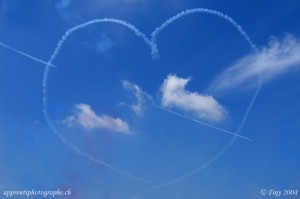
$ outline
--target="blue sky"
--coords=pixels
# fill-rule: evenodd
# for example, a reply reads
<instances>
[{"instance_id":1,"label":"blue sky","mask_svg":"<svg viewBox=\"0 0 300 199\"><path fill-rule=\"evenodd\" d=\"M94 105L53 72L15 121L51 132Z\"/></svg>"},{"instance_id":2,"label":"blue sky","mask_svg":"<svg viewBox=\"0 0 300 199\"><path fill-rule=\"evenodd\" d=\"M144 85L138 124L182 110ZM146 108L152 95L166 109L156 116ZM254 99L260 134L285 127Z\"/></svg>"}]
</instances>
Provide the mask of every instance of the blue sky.
<instances>
[{"instance_id":1,"label":"blue sky","mask_svg":"<svg viewBox=\"0 0 300 199\"><path fill-rule=\"evenodd\" d=\"M224 2L216 1L198 1L102 0L15 1L0 0L0 184L1 195L4 190L45 190L72 189L72 198L136 199L241 198L265 198L259 194L261 189L299 189L300 180L300 127L299 123L300 73L300 3L296 1L253 1L245 3L232 0ZM69 34L61 40L66 31L75 26L92 20L110 18L121 20L88 25ZM186 9L206 8L178 18L169 24L165 24L166 20ZM61 48L57 48L58 41L63 41Z\"/></svg>"}]
</instances>

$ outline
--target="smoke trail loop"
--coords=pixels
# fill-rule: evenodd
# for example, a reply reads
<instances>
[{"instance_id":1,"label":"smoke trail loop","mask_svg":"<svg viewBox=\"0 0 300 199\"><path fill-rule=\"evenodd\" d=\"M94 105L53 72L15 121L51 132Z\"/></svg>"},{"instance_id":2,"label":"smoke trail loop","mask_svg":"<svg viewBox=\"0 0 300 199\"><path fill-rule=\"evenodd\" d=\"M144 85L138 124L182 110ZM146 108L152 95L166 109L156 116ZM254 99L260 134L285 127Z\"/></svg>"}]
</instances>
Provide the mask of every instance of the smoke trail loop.
<instances>
[{"instance_id":1,"label":"smoke trail loop","mask_svg":"<svg viewBox=\"0 0 300 199\"><path fill-rule=\"evenodd\" d=\"M258 49L257 48L250 38L240 25L230 17L221 12L214 10L203 8L195 8L193 9L185 10L165 21L162 25L158 27L152 32L151 37L152 47L155 49L152 49L152 56L154 57L158 57L158 49L153 47L157 46L156 45L157 39L158 34L163 30L169 25L179 19L185 16L190 15L197 13L204 13L214 15L224 19L235 27L237 30L244 38L248 43L254 52L259 53Z\"/></svg>"}]
</instances>

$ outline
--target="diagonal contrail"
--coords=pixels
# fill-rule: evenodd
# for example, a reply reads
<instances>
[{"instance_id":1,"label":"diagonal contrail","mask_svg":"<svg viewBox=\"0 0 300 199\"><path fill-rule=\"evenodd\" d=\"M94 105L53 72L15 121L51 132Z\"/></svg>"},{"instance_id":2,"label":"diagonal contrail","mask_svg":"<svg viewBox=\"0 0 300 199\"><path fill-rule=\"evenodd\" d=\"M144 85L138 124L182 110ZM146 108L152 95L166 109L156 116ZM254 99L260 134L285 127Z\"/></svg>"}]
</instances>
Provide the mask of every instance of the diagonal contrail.
<instances>
[{"instance_id":1,"label":"diagonal contrail","mask_svg":"<svg viewBox=\"0 0 300 199\"><path fill-rule=\"evenodd\" d=\"M49 61L48 62L41 59L35 57L24 52L9 46L1 42L0 41L0 46L1 46L18 54L26 57L36 62L46 65L44 74L43 83L43 95L44 93L43 102L43 110L45 118L49 126L54 133L59 137L60 141L68 146L79 155L85 157L91 161L106 167L120 174L141 182L148 183L152 184L152 182L143 178L139 177L115 167L106 162L96 158L78 148L67 140L64 137L52 124L50 117L48 116L47 107L47 81L48 75L50 68L57 68L52 63L54 59L58 54L64 42L70 34L77 30L84 28L89 25L95 24L103 22L104 23L115 23L120 24L128 28L134 32L137 36L142 38L146 44L151 47L151 43L149 39L145 35L132 25L126 21L115 19L111 19L105 18L103 19L98 19L92 20L69 29L61 39L58 44Z\"/></svg>"},{"instance_id":2,"label":"diagonal contrail","mask_svg":"<svg viewBox=\"0 0 300 199\"><path fill-rule=\"evenodd\" d=\"M43 63L41 64L46 65L47 63L47 62L41 59L35 57L24 52L9 46L1 42L0 41L0 46L1 46L20 55L24 56L36 62ZM52 67L56 68L56 65L55 67L52 63L51 66Z\"/></svg>"},{"instance_id":3,"label":"diagonal contrail","mask_svg":"<svg viewBox=\"0 0 300 199\"><path fill-rule=\"evenodd\" d=\"M191 171L186 173L183 175L172 180L167 181L156 186L150 188L145 191L150 191L160 189L173 184L181 181L198 173L206 168L218 159L233 145L236 140L237 136L233 136L231 140L214 156L205 163L199 167L198 167ZM243 127L250 112L255 102L261 88L261 79L259 78L258 82L258 86L253 96L241 122L236 132L239 133Z\"/></svg>"},{"instance_id":4,"label":"diagonal contrail","mask_svg":"<svg viewBox=\"0 0 300 199\"><path fill-rule=\"evenodd\" d=\"M178 116L197 123L203 125L217 130L234 136L250 141L254 141L255 140L240 135L226 130L209 124L192 118L176 112L161 106L156 105L152 105L152 106L157 108L159 109L167 112Z\"/></svg>"}]
</instances>

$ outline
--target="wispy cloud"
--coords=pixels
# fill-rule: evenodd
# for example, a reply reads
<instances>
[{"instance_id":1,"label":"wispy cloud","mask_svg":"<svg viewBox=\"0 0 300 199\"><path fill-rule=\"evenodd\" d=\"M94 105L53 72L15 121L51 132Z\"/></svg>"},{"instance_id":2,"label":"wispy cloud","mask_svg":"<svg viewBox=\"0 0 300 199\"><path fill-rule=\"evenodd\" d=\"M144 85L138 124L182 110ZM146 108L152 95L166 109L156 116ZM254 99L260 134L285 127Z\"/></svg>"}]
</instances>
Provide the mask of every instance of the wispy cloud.
<instances>
[{"instance_id":1,"label":"wispy cloud","mask_svg":"<svg viewBox=\"0 0 300 199\"><path fill-rule=\"evenodd\" d=\"M71 4L71 0L61 0L57 2L56 7L58 9L64 9L68 8Z\"/></svg>"},{"instance_id":2,"label":"wispy cloud","mask_svg":"<svg viewBox=\"0 0 300 199\"><path fill-rule=\"evenodd\" d=\"M219 92L238 87L242 86L246 88L257 85L255 79L260 75L262 80L265 81L269 80L283 73L290 71L294 68L300 66L300 43L298 39L290 35L288 35L281 41L276 38L271 38L268 46L263 48L258 54L250 54L242 58L235 63L226 70L219 76L216 79L211 86L210 90Z\"/></svg>"},{"instance_id":3,"label":"wispy cloud","mask_svg":"<svg viewBox=\"0 0 300 199\"><path fill-rule=\"evenodd\" d=\"M185 89L186 86L190 80L190 78L186 78L186 79L178 77L175 75L169 75L164 81L163 85L161 86L162 98L162 106L171 108L174 107L186 112L191 113L200 119L204 119L214 121L218 121L225 118L226 111L218 102L213 96L206 95L202 95L196 92L191 92Z\"/></svg>"},{"instance_id":4,"label":"wispy cloud","mask_svg":"<svg viewBox=\"0 0 300 199\"><path fill-rule=\"evenodd\" d=\"M110 49L114 46L114 42L113 41L107 34L103 33L104 34L101 34L99 38L97 40L95 44L97 53L104 54L108 53Z\"/></svg>"},{"instance_id":5,"label":"wispy cloud","mask_svg":"<svg viewBox=\"0 0 300 199\"><path fill-rule=\"evenodd\" d=\"M70 15L69 12L69 7L70 7L72 2L70 1L72 0L59 0L55 5L56 12L59 14L57 15L59 15L65 19L68 19Z\"/></svg>"},{"instance_id":6,"label":"wispy cloud","mask_svg":"<svg viewBox=\"0 0 300 199\"><path fill-rule=\"evenodd\" d=\"M131 106L132 110L136 113L136 115L140 116L143 114L145 107L146 102L153 99L152 98L152 97L146 93L137 85L130 82L126 80L124 80L123 79L122 84L124 88L124 89L130 92L134 95L135 99L135 103L132 105Z\"/></svg>"},{"instance_id":7,"label":"wispy cloud","mask_svg":"<svg viewBox=\"0 0 300 199\"><path fill-rule=\"evenodd\" d=\"M82 103L81 104L77 104L73 107L75 108L75 112L73 115L69 116L65 119L64 119L63 123L67 124L68 126L79 125L84 128L88 130L91 130L100 128L108 130L112 132L116 132L128 134L130 133L128 124L126 122L119 118L114 118L110 116L106 115L97 115L90 105Z\"/></svg>"}]
</instances>

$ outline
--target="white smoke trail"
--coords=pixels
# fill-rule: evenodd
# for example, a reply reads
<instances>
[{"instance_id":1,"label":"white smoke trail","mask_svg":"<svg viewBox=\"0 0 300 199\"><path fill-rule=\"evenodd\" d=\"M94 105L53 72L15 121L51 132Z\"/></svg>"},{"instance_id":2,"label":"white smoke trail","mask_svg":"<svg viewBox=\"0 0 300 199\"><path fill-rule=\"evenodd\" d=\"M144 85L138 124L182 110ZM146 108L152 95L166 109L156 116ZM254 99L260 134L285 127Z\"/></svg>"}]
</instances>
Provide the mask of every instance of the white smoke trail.
<instances>
[{"instance_id":1,"label":"white smoke trail","mask_svg":"<svg viewBox=\"0 0 300 199\"><path fill-rule=\"evenodd\" d=\"M101 19L97 19L91 20L82 24L75 26L66 31L65 33L59 41L55 49L55 50L48 61L48 63L52 63L54 59L55 59L61 48L64 42L73 32L86 27L90 25L101 23L114 23L122 25L128 28L134 32L137 36L142 38L148 46L149 45L152 49L152 44L150 40L141 32L134 26L131 24L125 21L117 19L109 18L105 18ZM43 84L45 83L44 81Z\"/></svg>"},{"instance_id":2,"label":"white smoke trail","mask_svg":"<svg viewBox=\"0 0 300 199\"><path fill-rule=\"evenodd\" d=\"M158 57L158 49L156 43L158 34L163 30L169 25L174 22L178 19L184 16L191 15L196 13L200 13L211 14L219 17L224 19L234 26L238 31L241 34L251 47L253 51L257 53L259 52L258 50L250 38L240 25L230 17L226 15L221 12L214 10L203 8L194 8L196 9L191 9L183 11L167 20L160 26L155 29L152 33L151 35L152 49L152 56L154 57Z\"/></svg>"},{"instance_id":3,"label":"white smoke trail","mask_svg":"<svg viewBox=\"0 0 300 199\"><path fill-rule=\"evenodd\" d=\"M81 150L77 147L65 139L54 126L51 121L47 114L47 119L46 119L51 129L59 138L62 142L68 146L78 154L90 160L95 163L113 170L114 171L118 173L131 178L135 180L147 183L152 183L151 181L138 177L115 167L107 163L96 158Z\"/></svg>"},{"instance_id":4,"label":"white smoke trail","mask_svg":"<svg viewBox=\"0 0 300 199\"><path fill-rule=\"evenodd\" d=\"M226 20L234 26L248 43L250 47L254 52L258 54L259 52L258 48L254 44L250 38L238 23L236 22L230 17L218 11L201 8L194 8L196 9L187 10L180 13L172 17L164 22L161 26L157 27L153 33L152 32L152 37L151 41L156 44L157 35L170 24L180 18L184 16L189 15L196 13L203 13L212 14L222 18ZM194 170L174 179L153 187L147 190L148 191L159 189L178 182L183 180L196 174L204 169L210 165L223 155L234 143L236 140L237 136L233 136L231 140L214 156L211 159L201 166L195 169ZM236 131L235 135L239 135L240 132L244 126L253 107L259 93L261 89L262 84L261 75L258 75L258 84L254 94L251 99L251 100L241 121ZM157 57L158 49L153 47L152 50L152 56Z\"/></svg>"},{"instance_id":5,"label":"white smoke trail","mask_svg":"<svg viewBox=\"0 0 300 199\"><path fill-rule=\"evenodd\" d=\"M180 13L174 16L166 21L160 26L155 29L151 35L151 41L142 33L136 28L132 25L125 21L116 19L110 19L106 18L102 19L95 19L69 29L59 41L55 49L48 62L42 60L32 56L26 53L11 47L0 42L1 46L12 51L16 53L24 56L32 60L46 65L43 78L43 111L45 118L53 132L59 137L61 141L70 147L78 154L98 164L108 167L116 172L129 177L133 179L138 180L144 182L151 183L150 181L140 178L116 168L103 161L99 160L84 152L66 140L55 128L52 124L51 119L49 118L47 109L48 107L48 100L47 83L49 72L51 67L55 67L52 63L58 54L65 40L75 31L86 27L93 24L102 23L108 22L115 23L122 25L128 28L134 32L137 36L142 38L151 49L153 58L158 56L158 50L156 42L158 34L170 24L174 22L178 19L184 16L189 15L196 13L203 13L215 15L222 18L226 20L234 26L249 44L253 51L257 53L259 52L258 50L250 38L238 23L237 23L230 17L218 11L208 9L200 8L194 8L196 9L187 10ZM221 151L208 161L208 162L192 171L180 177L157 186L148 190L158 189L182 180L195 174L199 172L204 169L215 161L222 156L225 151L233 145L237 137L238 136L234 136L228 144L221 149ZM260 91L261 85L261 81L259 76L259 82L256 91L249 104L237 131L235 135L238 135L244 125Z\"/></svg>"},{"instance_id":6,"label":"white smoke trail","mask_svg":"<svg viewBox=\"0 0 300 199\"><path fill-rule=\"evenodd\" d=\"M173 114L186 119L189 120L190 120L199 124L212 128L217 130L234 136L250 141L254 141L255 140L240 135L226 130L209 124L192 118L181 114L171 110L163 107L162 106L152 105L155 107L159 109Z\"/></svg>"},{"instance_id":7,"label":"white smoke trail","mask_svg":"<svg viewBox=\"0 0 300 199\"><path fill-rule=\"evenodd\" d=\"M41 63L45 65L48 63L40 59L28 54L24 52L9 46L1 42L0 41L0 46L1 46L16 53L26 57L36 62L37 62ZM55 68L57 67L51 64L50 66Z\"/></svg>"},{"instance_id":8,"label":"white smoke trail","mask_svg":"<svg viewBox=\"0 0 300 199\"><path fill-rule=\"evenodd\" d=\"M72 149L79 155L83 156L91 161L111 169L116 172L123 175L136 180L147 183L152 183L151 181L138 177L115 167L105 162L95 158L87 153L81 150L66 140L63 136L54 126L48 114L48 95L47 84L50 68L54 60L59 53L64 43L71 34L76 31L84 28L88 26L93 24L104 23L114 23L122 25L128 28L134 32L137 36L142 38L145 42L147 44L151 47L151 43L147 37L136 28L132 25L125 21L120 20L116 19L111 19L105 18L103 19L98 19L92 20L82 24L76 26L66 31L66 32L59 41L55 49L47 63L45 69L43 79L43 91L42 89L43 95L43 111L45 118L51 129L60 139L63 143L67 145Z\"/></svg>"}]
</instances>

